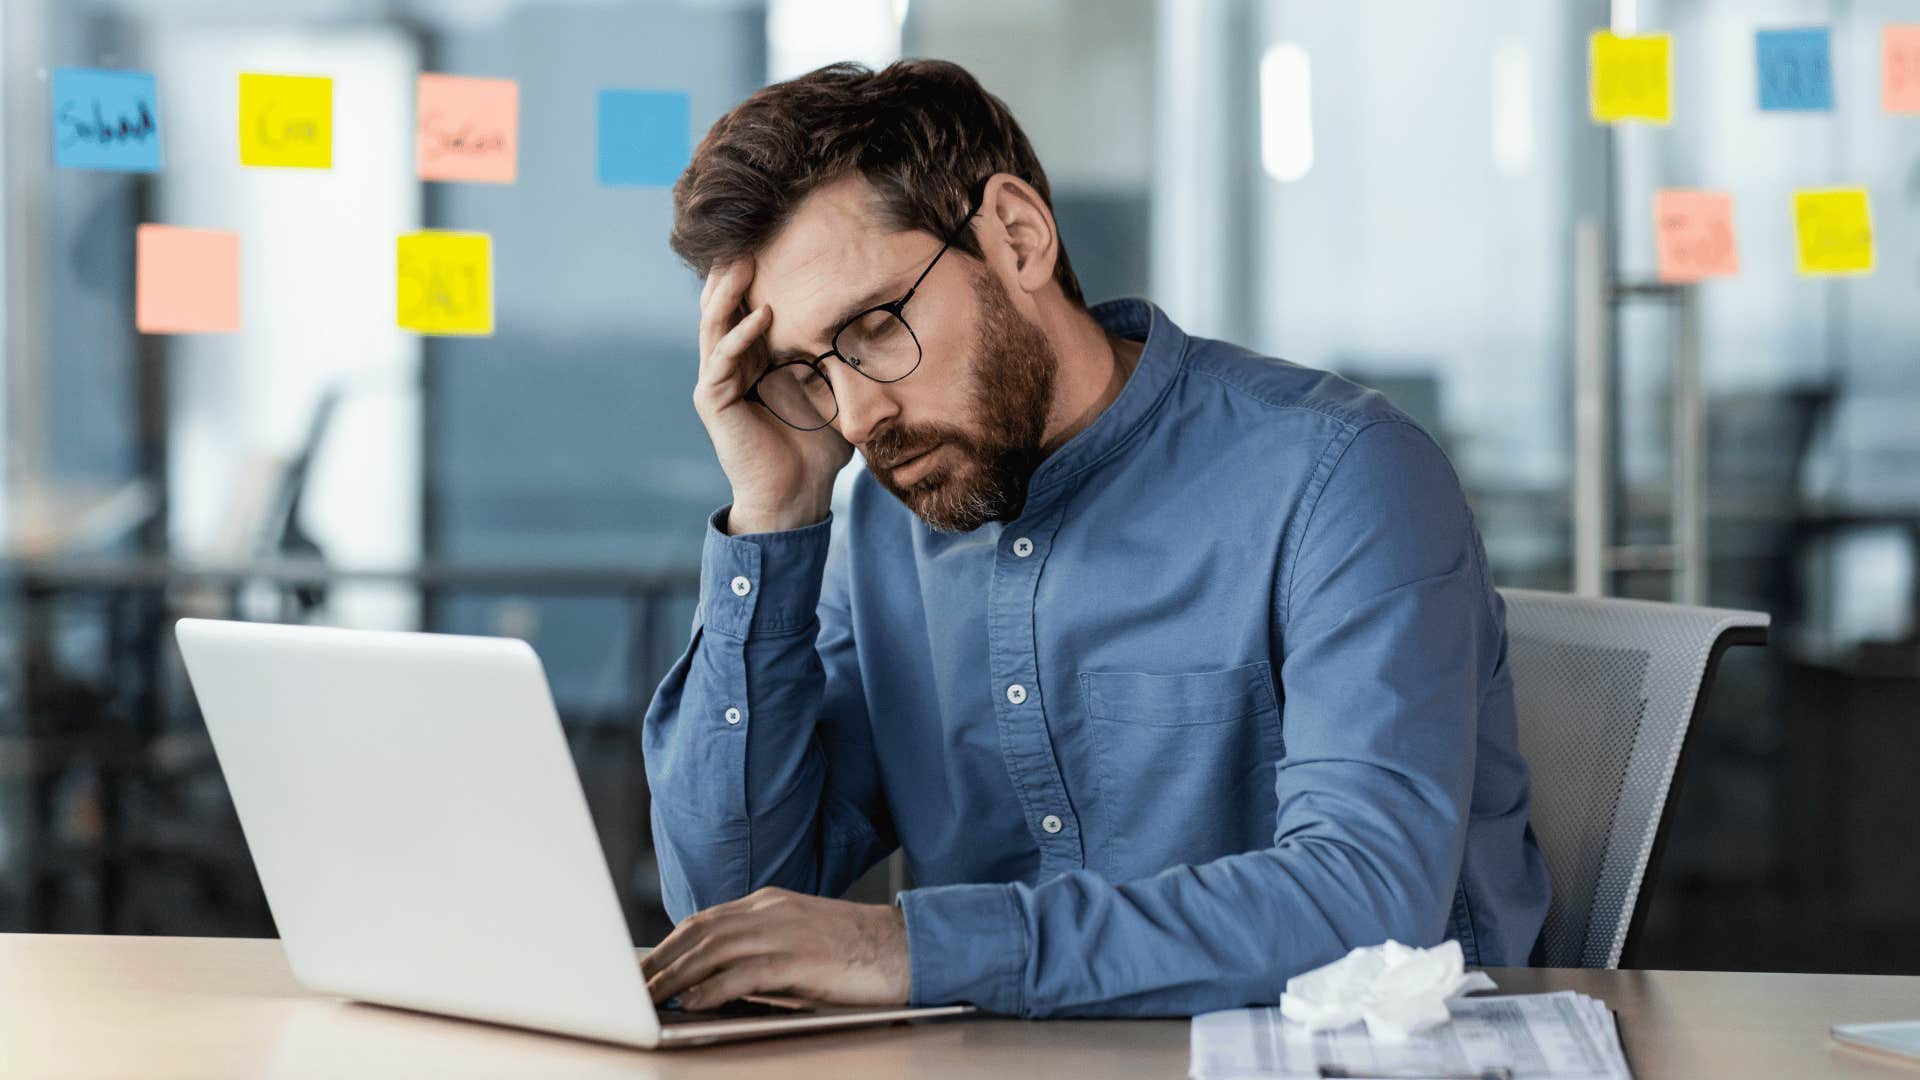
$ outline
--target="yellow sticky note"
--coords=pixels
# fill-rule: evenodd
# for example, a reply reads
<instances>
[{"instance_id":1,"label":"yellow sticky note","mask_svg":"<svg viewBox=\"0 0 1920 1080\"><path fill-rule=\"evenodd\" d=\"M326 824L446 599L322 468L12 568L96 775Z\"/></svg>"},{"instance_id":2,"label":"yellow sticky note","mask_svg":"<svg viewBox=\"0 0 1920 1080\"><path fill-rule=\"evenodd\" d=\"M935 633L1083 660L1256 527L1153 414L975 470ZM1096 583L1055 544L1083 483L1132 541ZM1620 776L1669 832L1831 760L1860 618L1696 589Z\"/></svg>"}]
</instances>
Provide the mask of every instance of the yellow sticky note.
<instances>
[{"instance_id":1,"label":"yellow sticky note","mask_svg":"<svg viewBox=\"0 0 1920 1080\"><path fill-rule=\"evenodd\" d=\"M1833 275L1837 273L1874 273L1874 221L1866 203L1866 188L1829 188L1793 193L1793 236L1799 255L1799 271L1808 275Z\"/></svg>"},{"instance_id":2,"label":"yellow sticky note","mask_svg":"<svg viewBox=\"0 0 1920 1080\"><path fill-rule=\"evenodd\" d=\"M493 298L491 272L491 238L487 233L426 230L398 237L397 317L400 328L436 335L490 335L493 330Z\"/></svg>"},{"instance_id":3,"label":"yellow sticky note","mask_svg":"<svg viewBox=\"0 0 1920 1080\"><path fill-rule=\"evenodd\" d=\"M1665 124L1671 121L1671 39L1669 33L1619 36L1607 31L1594 31L1589 38L1590 110L1594 122L1605 123L1636 120Z\"/></svg>"},{"instance_id":4,"label":"yellow sticky note","mask_svg":"<svg viewBox=\"0 0 1920 1080\"><path fill-rule=\"evenodd\" d=\"M1807 275L1866 274L1874 270L1874 249L1868 191L1862 188L1795 191L1794 210L1799 273Z\"/></svg>"},{"instance_id":5,"label":"yellow sticky note","mask_svg":"<svg viewBox=\"0 0 1920 1080\"><path fill-rule=\"evenodd\" d=\"M332 133L332 82L331 78L243 73L239 77L239 132L242 165L327 169L331 167Z\"/></svg>"}]
</instances>

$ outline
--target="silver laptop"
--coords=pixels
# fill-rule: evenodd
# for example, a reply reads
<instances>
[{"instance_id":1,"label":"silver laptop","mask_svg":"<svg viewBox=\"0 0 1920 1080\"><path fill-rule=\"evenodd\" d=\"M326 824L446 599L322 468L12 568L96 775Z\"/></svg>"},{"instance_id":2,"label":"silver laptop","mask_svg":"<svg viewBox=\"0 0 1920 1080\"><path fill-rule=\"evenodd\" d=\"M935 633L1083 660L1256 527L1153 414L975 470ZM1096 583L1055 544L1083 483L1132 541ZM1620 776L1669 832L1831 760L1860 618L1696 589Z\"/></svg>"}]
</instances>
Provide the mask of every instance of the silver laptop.
<instances>
[{"instance_id":1,"label":"silver laptop","mask_svg":"<svg viewBox=\"0 0 1920 1080\"><path fill-rule=\"evenodd\" d=\"M657 1010L651 1002L539 660L527 643L507 639L343 630L186 619L177 624L177 638L293 972L310 989L371 1002L655 1049L969 1013L971 1006L846 1008L760 998L709 1013Z\"/></svg>"}]
</instances>

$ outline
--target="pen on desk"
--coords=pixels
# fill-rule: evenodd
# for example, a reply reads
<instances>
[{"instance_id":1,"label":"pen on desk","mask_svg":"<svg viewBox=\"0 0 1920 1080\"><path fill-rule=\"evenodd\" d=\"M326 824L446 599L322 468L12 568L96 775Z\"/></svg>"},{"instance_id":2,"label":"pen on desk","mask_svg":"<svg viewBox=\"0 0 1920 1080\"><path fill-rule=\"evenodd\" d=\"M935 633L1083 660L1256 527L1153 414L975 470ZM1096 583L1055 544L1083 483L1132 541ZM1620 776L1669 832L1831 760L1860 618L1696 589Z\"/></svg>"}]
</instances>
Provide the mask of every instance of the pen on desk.
<instances>
[{"instance_id":1,"label":"pen on desk","mask_svg":"<svg viewBox=\"0 0 1920 1080\"><path fill-rule=\"evenodd\" d=\"M1320 1065L1321 1080L1513 1080L1513 1069L1502 1066L1491 1068L1476 1068L1470 1072L1408 1072L1402 1068L1345 1068L1338 1065Z\"/></svg>"}]
</instances>

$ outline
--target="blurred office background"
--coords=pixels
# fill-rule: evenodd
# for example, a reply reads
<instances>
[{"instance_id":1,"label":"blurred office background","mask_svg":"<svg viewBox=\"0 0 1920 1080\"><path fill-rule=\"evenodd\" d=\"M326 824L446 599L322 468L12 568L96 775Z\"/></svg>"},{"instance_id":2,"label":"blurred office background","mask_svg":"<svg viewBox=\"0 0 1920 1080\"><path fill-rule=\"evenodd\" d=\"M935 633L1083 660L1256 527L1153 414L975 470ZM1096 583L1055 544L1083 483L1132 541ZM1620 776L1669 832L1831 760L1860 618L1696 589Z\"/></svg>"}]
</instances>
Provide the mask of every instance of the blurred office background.
<instances>
[{"instance_id":1,"label":"blurred office background","mask_svg":"<svg viewBox=\"0 0 1920 1080\"><path fill-rule=\"evenodd\" d=\"M1063 236L1091 297L1148 295L1190 330L1342 373L1385 391L1444 442L1468 486L1499 584L1701 600L1773 613L1773 647L1729 654L1681 788L1641 959L1647 966L1920 972L1920 851L1912 840L1920 712L1920 123L1879 109L1879 28L1920 19L1905 0L410 0L0 0L0 338L5 366L0 468L0 930L267 935L273 927L171 640L171 620L192 614L524 636L544 657L637 941L663 934L636 734L651 688L686 637L703 519L728 493L691 406L698 282L668 252L669 192L595 186L593 93L603 85L687 90L695 135L757 87L832 60L935 56L963 62L1022 119L1053 179ZM234 335L143 337L132 326L133 227L147 221L241 231L246 327ZM47 76L54 66L135 68L158 74L167 163L151 177L51 168ZM511 78L521 85L519 180L511 186L423 183L412 172L412 80L423 70ZM497 331L484 339L421 338L392 328L392 236L419 226L482 230L495 236ZM233 152L234 76L241 69L334 75L337 156L331 172L241 170ZM1586 35L1604 26L1674 32L1677 116L1668 128L1600 128L1586 116ZM1696 185L1734 193L1743 273L1687 289L1655 286L1650 202L1655 189ZM1870 189L1878 232L1878 272L1840 281L1794 275L1789 192L1844 183ZM1821 115L1761 114L1754 106L1753 31L1831 25L1838 109Z\"/></svg>"}]
</instances>

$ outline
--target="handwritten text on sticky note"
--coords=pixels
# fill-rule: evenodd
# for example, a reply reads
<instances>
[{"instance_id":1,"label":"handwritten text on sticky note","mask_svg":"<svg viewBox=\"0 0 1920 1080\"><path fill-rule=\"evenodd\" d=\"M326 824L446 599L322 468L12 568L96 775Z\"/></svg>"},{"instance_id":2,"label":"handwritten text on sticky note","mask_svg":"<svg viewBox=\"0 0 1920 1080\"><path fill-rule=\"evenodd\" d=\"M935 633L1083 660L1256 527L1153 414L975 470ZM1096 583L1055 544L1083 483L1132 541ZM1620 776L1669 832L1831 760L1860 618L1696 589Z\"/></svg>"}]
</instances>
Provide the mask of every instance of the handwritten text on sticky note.
<instances>
[{"instance_id":1,"label":"handwritten text on sticky note","mask_svg":"<svg viewBox=\"0 0 1920 1080\"><path fill-rule=\"evenodd\" d=\"M1655 239L1660 280L1674 283L1699 281L1710 277L1735 276L1739 271L1731 194L1717 191L1666 189L1656 192L1654 200Z\"/></svg>"},{"instance_id":2,"label":"handwritten text on sticky note","mask_svg":"<svg viewBox=\"0 0 1920 1080\"><path fill-rule=\"evenodd\" d=\"M514 81L424 73L417 80L416 166L419 177L429 180L511 183L515 180L517 149L518 86Z\"/></svg>"},{"instance_id":3,"label":"handwritten text on sticky note","mask_svg":"<svg viewBox=\"0 0 1920 1080\"><path fill-rule=\"evenodd\" d=\"M1803 111L1831 110L1834 106L1829 33L1826 27L1758 31L1755 38L1759 108L1768 111L1794 110Z\"/></svg>"},{"instance_id":4,"label":"handwritten text on sticky note","mask_svg":"<svg viewBox=\"0 0 1920 1080\"><path fill-rule=\"evenodd\" d=\"M1868 192L1862 188L1795 191L1794 210L1799 272L1810 275L1863 274L1873 271L1875 258Z\"/></svg>"},{"instance_id":5,"label":"handwritten text on sticky note","mask_svg":"<svg viewBox=\"0 0 1920 1080\"><path fill-rule=\"evenodd\" d=\"M436 335L487 335L493 332L493 296L491 272L491 237L486 233L427 230L398 237L397 315L400 328Z\"/></svg>"},{"instance_id":6,"label":"handwritten text on sticky note","mask_svg":"<svg viewBox=\"0 0 1920 1080\"><path fill-rule=\"evenodd\" d=\"M239 277L239 235L234 232L142 224L136 231L136 326L144 333L234 332L240 328Z\"/></svg>"},{"instance_id":7,"label":"handwritten text on sticky note","mask_svg":"<svg viewBox=\"0 0 1920 1080\"><path fill-rule=\"evenodd\" d=\"M161 141L155 77L150 73L97 69L57 68L53 70L51 90L54 154L57 166L135 172L153 172L161 168Z\"/></svg>"},{"instance_id":8,"label":"handwritten text on sticky note","mask_svg":"<svg viewBox=\"0 0 1920 1080\"><path fill-rule=\"evenodd\" d=\"M1920 25L1889 25L1883 29L1883 107L1890 113L1920 114Z\"/></svg>"},{"instance_id":9,"label":"handwritten text on sticky note","mask_svg":"<svg viewBox=\"0 0 1920 1080\"><path fill-rule=\"evenodd\" d=\"M670 187L688 163L691 145L689 96L683 92L603 89L598 94L598 118L597 176L600 184Z\"/></svg>"},{"instance_id":10,"label":"handwritten text on sticky note","mask_svg":"<svg viewBox=\"0 0 1920 1080\"><path fill-rule=\"evenodd\" d=\"M332 161L332 82L331 78L242 73L239 77L239 131L242 165L330 169Z\"/></svg>"},{"instance_id":11,"label":"handwritten text on sticky note","mask_svg":"<svg viewBox=\"0 0 1920 1080\"><path fill-rule=\"evenodd\" d=\"M1590 111L1595 122L1610 123L1634 119L1665 124L1671 120L1671 40L1668 34L1618 36L1606 31L1594 31L1589 39L1590 83Z\"/></svg>"}]
</instances>

